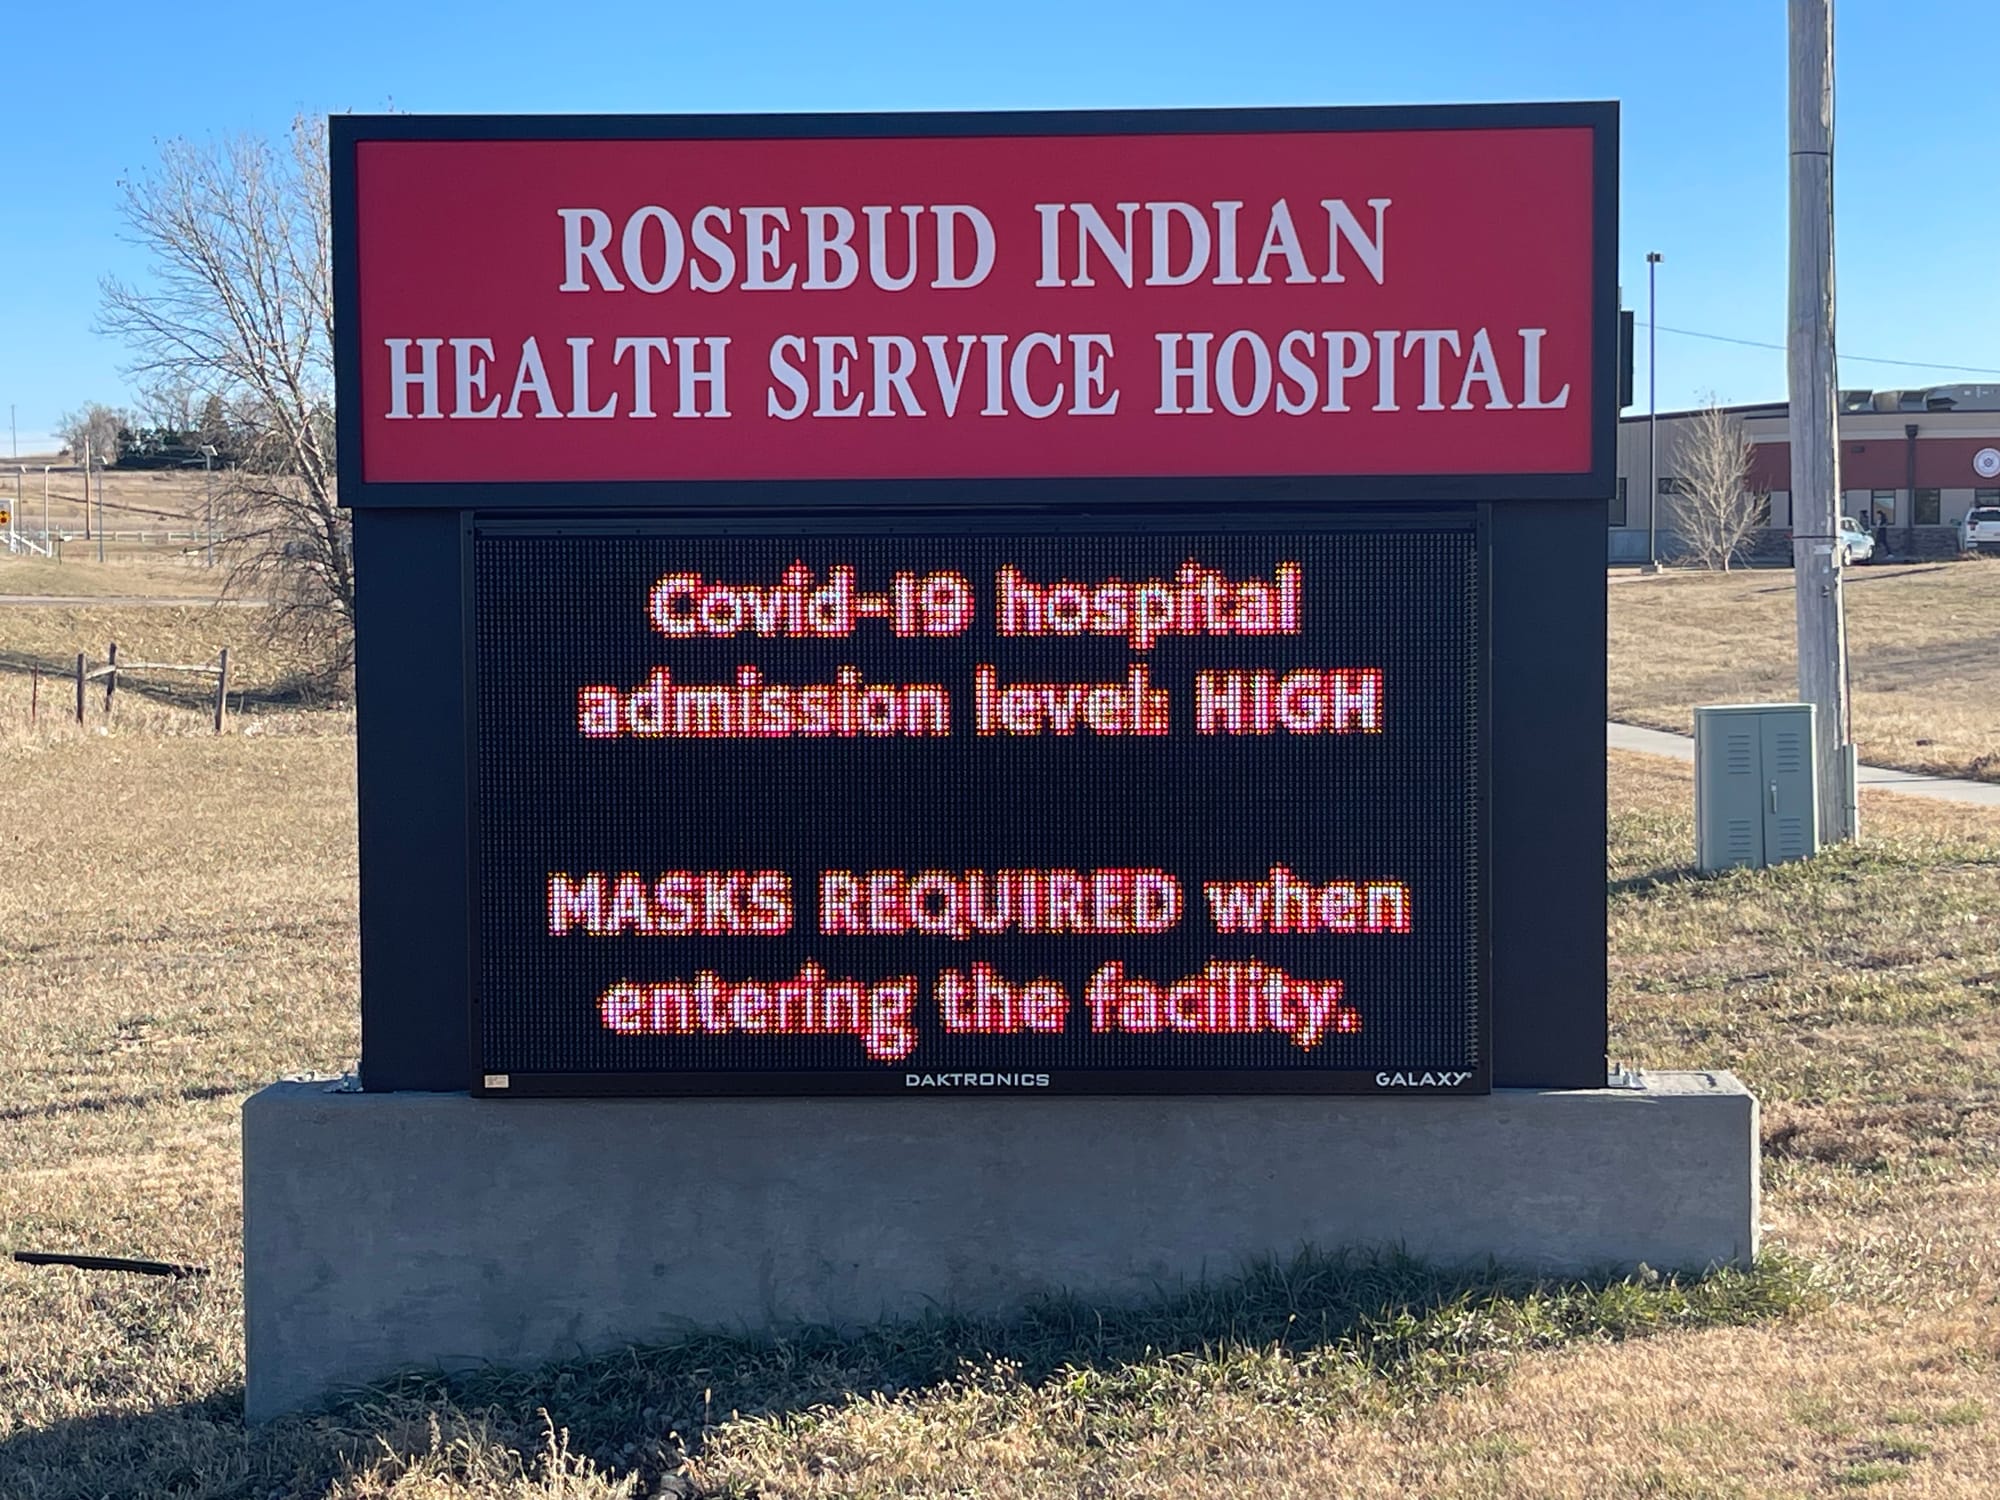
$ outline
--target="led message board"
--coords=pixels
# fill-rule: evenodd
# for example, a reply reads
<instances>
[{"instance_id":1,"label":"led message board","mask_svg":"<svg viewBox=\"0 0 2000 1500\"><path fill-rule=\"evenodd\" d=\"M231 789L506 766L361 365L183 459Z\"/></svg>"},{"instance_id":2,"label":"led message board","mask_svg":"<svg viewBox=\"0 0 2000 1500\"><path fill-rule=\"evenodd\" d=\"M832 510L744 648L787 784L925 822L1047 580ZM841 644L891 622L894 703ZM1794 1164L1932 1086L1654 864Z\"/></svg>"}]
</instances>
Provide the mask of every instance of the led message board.
<instances>
[{"instance_id":1,"label":"led message board","mask_svg":"<svg viewBox=\"0 0 2000 1500\"><path fill-rule=\"evenodd\" d=\"M1281 531L567 535L496 527L472 543L476 670L480 1076L496 1089L857 1092L977 1088L1118 1091L1478 1089L1484 1086L1479 537L1470 525Z\"/></svg>"}]
</instances>

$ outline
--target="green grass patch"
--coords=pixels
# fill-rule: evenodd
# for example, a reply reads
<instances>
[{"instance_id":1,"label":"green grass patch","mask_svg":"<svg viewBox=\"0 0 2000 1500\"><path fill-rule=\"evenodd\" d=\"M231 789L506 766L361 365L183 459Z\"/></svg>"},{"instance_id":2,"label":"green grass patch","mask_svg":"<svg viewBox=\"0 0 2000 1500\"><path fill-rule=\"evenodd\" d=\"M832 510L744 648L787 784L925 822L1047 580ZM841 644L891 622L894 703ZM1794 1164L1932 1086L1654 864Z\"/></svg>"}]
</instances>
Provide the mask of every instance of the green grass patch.
<instances>
[{"instance_id":1,"label":"green grass patch","mask_svg":"<svg viewBox=\"0 0 2000 1500\"><path fill-rule=\"evenodd\" d=\"M592 1463L660 1470L706 1450L716 1479L806 1450L834 1455L883 1440L873 1428L918 1426L1032 1434L1090 1467L1089 1456L1172 1437L1202 1405L1239 1397L1309 1422L1398 1408L1502 1373L1518 1356L1583 1340L1618 1340L1674 1329L1732 1325L1791 1314L1820 1300L1813 1271L1779 1254L1744 1270L1551 1282L1490 1271L1443 1271L1408 1258L1305 1255L1136 1309L1108 1311L1070 1300L1047 1301L1019 1320L992 1322L940 1316L855 1330L810 1329L782 1339L703 1338L521 1372L404 1380L373 1388L339 1417L379 1429L407 1427L414 1408L458 1411L489 1430L538 1412ZM515 1447L536 1439L524 1430L505 1440Z\"/></svg>"},{"instance_id":2,"label":"green grass patch","mask_svg":"<svg viewBox=\"0 0 2000 1500\"><path fill-rule=\"evenodd\" d=\"M1986 1412L1980 1403L1968 1400L1953 1403L1933 1412L1916 1407L1902 1407L1892 1408L1884 1414L1883 1420L1892 1427L1914 1427L1947 1428L1976 1426L1983 1418ZM1915 1441L1900 1438L1892 1441Z\"/></svg>"},{"instance_id":3,"label":"green grass patch","mask_svg":"<svg viewBox=\"0 0 2000 1500\"><path fill-rule=\"evenodd\" d=\"M1870 1460L1848 1465L1834 1473L1835 1483L1845 1487L1861 1488L1899 1482L1907 1477L1908 1471L1903 1467L1894 1463Z\"/></svg>"},{"instance_id":4,"label":"green grass patch","mask_svg":"<svg viewBox=\"0 0 2000 1500\"><path fill-rule=\"evenodd\" d=\"M1948 1405L1935 1414L1931 1419L1934 1425L1949 1427L1967 1427L1976 1425L1984 1419L1986 1409L1977 1401L1967 1400Z\"/></svg>"}]
</instances>

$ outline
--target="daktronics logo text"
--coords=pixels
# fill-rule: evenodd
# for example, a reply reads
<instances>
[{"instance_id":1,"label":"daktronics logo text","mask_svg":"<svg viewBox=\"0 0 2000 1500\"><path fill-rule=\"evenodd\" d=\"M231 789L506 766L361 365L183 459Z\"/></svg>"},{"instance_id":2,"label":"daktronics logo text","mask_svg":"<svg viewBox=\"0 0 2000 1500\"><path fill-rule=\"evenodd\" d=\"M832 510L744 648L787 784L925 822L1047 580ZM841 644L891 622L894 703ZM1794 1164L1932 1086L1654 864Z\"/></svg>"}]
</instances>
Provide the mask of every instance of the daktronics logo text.
<instances>
[{"instance_id":1,"label":"daktronics logo text","mask_svg":"<svg viewBox=\"0 0 2000 1500\"><path fill-rule=\"evenodd\" d=\"M905 1073L905 1088L1046 1088L1050 1086L1050 1076L1045 1073L943 1073L937 1074Z\"/></svg>"}]
</instances>

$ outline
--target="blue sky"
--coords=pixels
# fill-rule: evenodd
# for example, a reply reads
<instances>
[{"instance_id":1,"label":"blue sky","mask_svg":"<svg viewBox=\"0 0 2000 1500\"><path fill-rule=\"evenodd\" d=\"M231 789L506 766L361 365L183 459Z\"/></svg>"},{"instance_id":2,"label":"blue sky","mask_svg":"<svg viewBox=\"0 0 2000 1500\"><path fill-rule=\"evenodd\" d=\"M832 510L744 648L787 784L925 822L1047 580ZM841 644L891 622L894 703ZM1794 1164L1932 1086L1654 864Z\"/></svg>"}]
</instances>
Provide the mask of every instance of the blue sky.
<instances>
[{"instance_id":1,"label":"blue sky","mask_svg":"<svg viewBox=\"0 0 2000 1500\"><path fill-rule=\"evenodd\" d=\"M1660 405L1783 397L1783 354L1663 331L1669 327L1781 345L1785 329L1785 6L1782 0L1432 0L1428 3L1005 3L674 3L340 3L293 13L267 4L98 5L87 44L69 7L23 0L0 25L11 80L0 138L0 405L15 406L22 452L41 446L58 413L89 400L127 401L123 350L95 333L100 277L144 274L115 216L120 174L149 164L164 137L280 131L296 111L683 111L1108 107L1441 102L1606 97L1623 102L1621 273L1628 303L1646 317L1644 252L1659 249ZM1917 385L2000 377L1860 362L1864 355L2000 369L2000 199L1993 176L2000 9L1992 0L1847 0L1838 12L1837 151L1839 334L1843 385ZM1637 402L1646 403L1643 333Z\"/></svg>"}]
</instances>

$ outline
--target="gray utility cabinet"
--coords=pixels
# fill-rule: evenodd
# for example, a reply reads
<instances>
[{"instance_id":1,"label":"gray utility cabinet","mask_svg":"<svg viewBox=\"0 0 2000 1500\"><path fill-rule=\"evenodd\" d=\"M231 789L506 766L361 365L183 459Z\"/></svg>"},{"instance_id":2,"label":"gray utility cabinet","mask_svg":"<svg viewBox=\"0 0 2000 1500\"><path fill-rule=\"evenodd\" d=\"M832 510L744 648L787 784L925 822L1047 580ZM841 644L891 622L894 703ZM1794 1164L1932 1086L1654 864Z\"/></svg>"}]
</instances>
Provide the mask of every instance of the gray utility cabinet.
<instances>
[{"instance_id":1,"label":"gray utility cabinet","mask_svg":"<svg viewBox=\"0 0 2000 1500\"><path fill-rule=\"evenodd\" d=\"M1705 872L1736 866L1756 867L1816 855L1820 846L1814 736L1815 706L1803 703L1702 706L1696 709L1696 811L1698 868Z\"/></svg>"}]
</instances>

